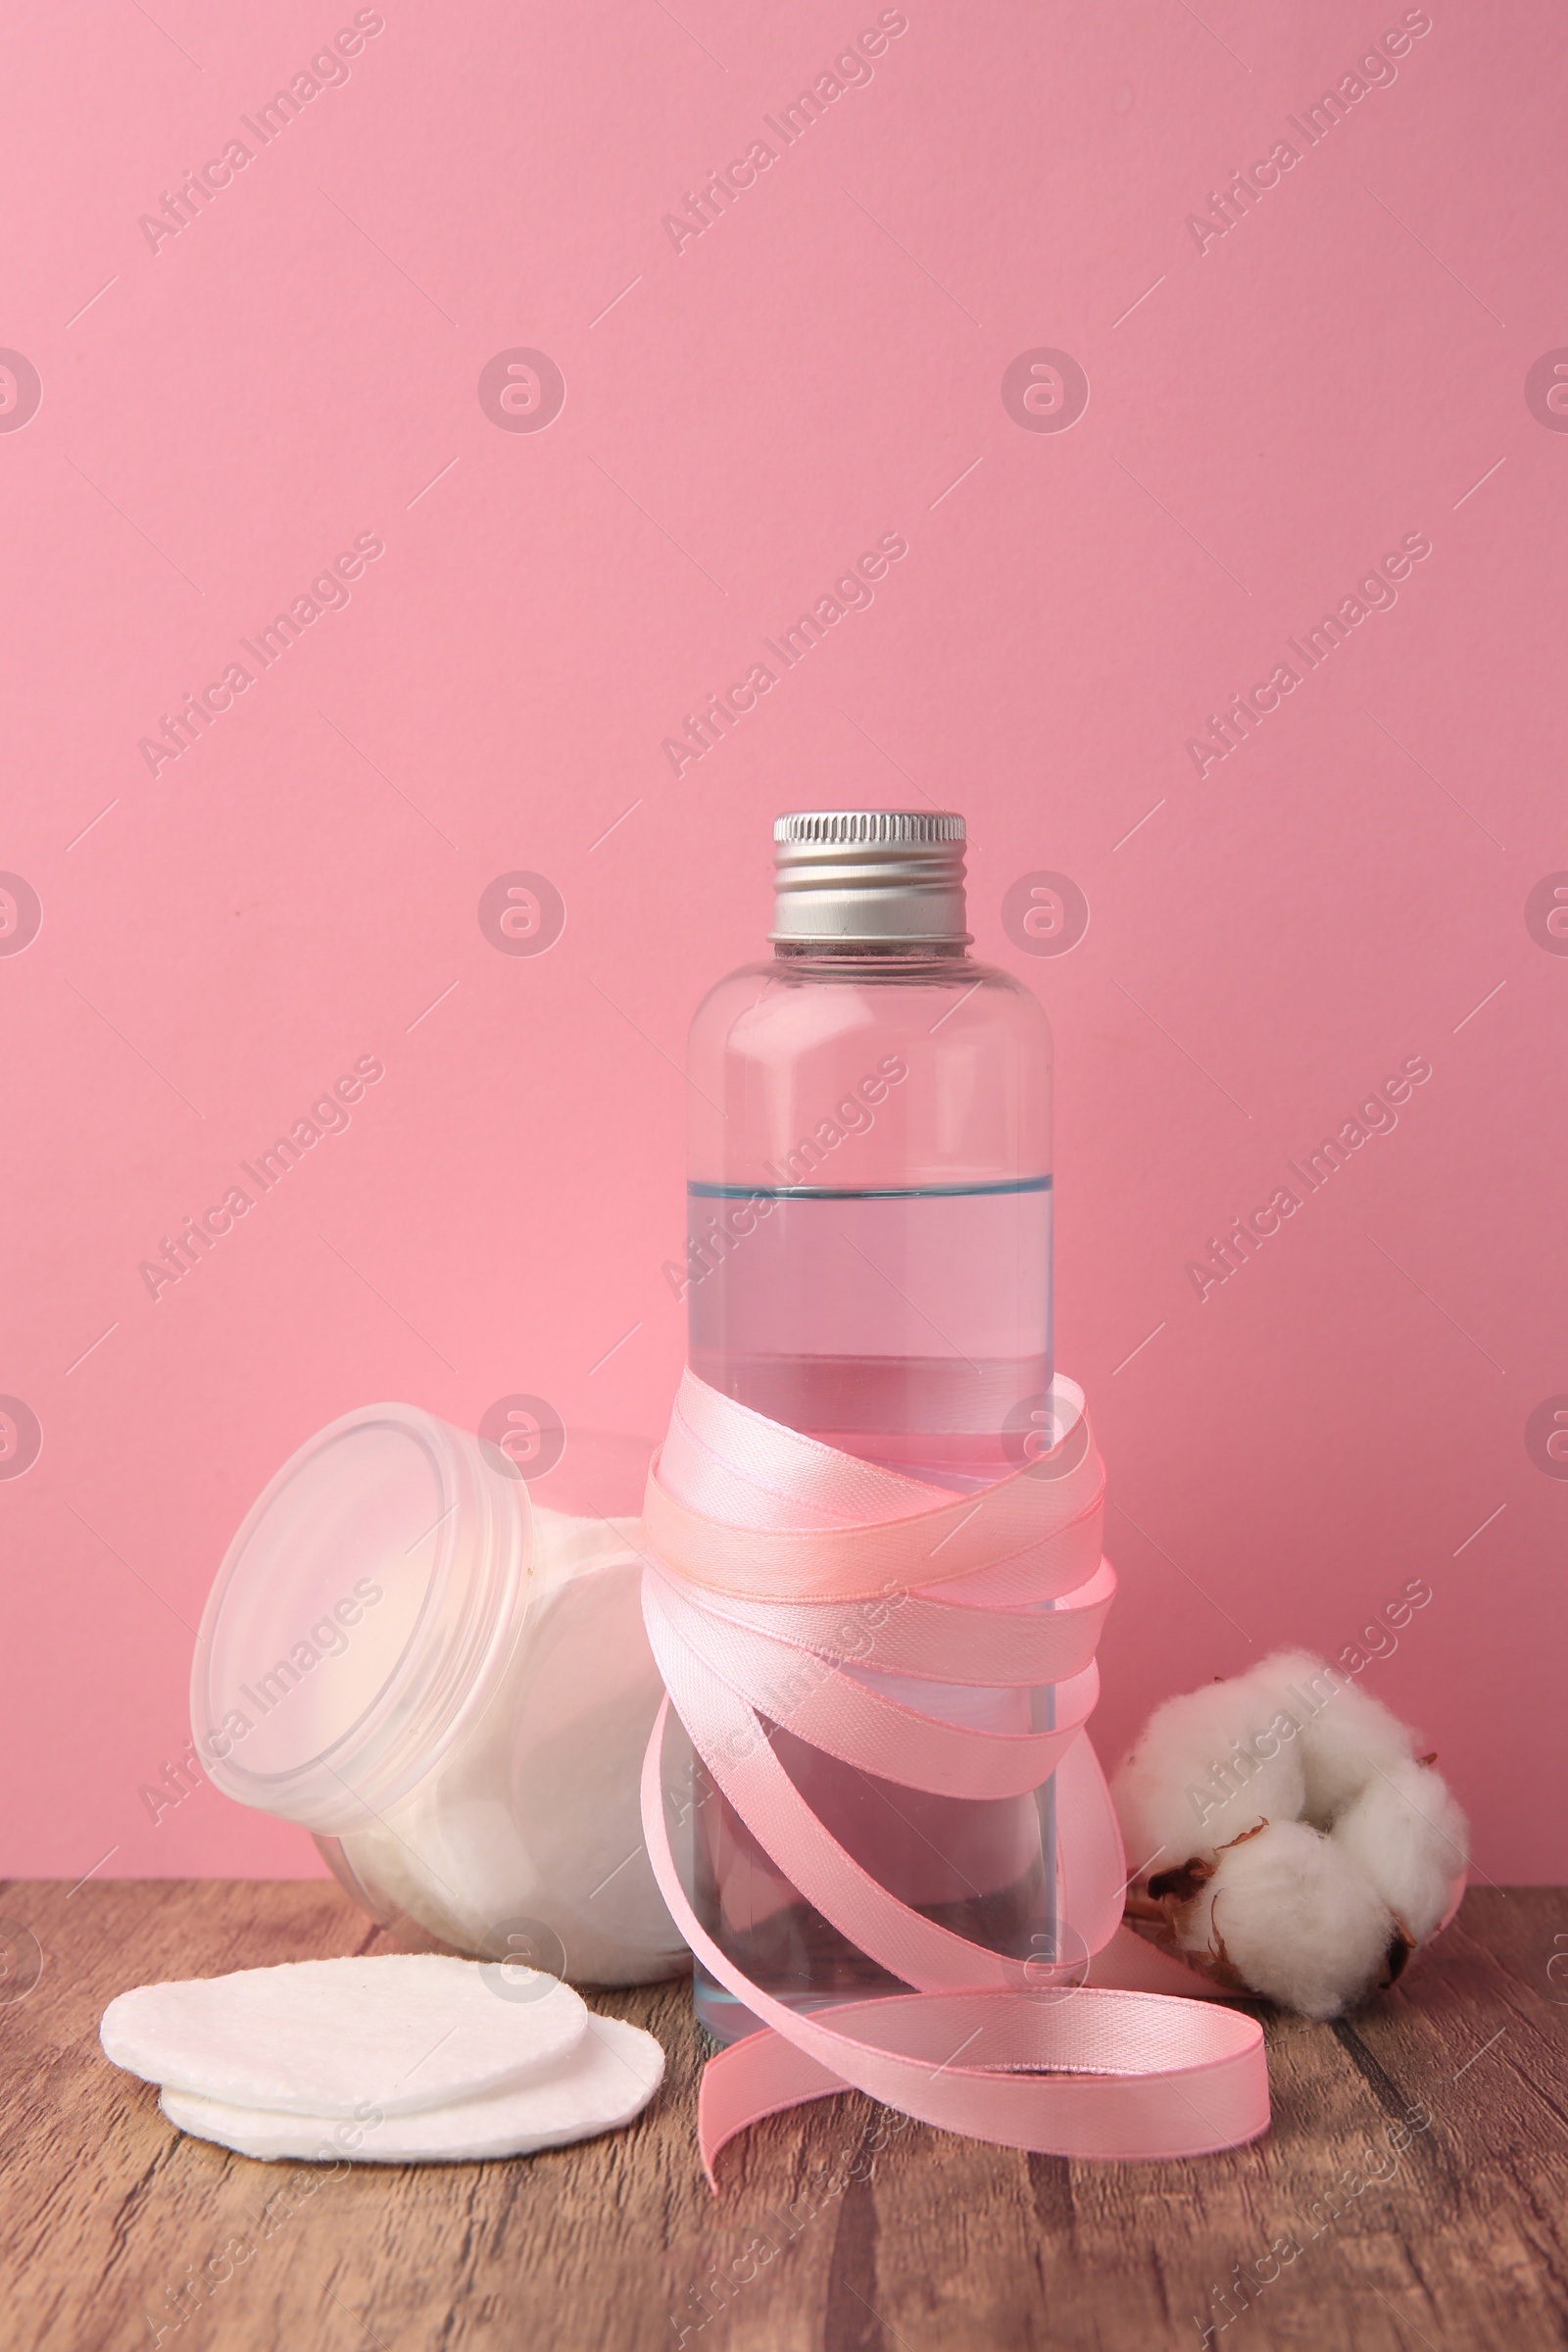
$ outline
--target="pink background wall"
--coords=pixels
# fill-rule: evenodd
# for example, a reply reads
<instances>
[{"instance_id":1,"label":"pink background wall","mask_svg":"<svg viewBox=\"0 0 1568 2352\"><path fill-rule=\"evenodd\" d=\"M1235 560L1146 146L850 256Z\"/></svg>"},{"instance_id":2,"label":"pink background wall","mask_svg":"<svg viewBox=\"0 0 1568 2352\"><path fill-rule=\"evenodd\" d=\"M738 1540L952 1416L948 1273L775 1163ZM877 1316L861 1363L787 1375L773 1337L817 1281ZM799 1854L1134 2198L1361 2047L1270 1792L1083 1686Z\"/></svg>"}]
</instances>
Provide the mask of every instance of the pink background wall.
<instances>
[{"instance_id":1,"label":"pink background wall","mask_svg":"<svg viewBox=\"0 0 1568 2352\"><path fill-rule=\"evenodd\" d=\"M909 0L906 25L788 148L768 123L887 12L844 0L760 11L727 0L514 7L80 5L14 24L3 142L13 232L0 343L24 357L0 383L7 584L2 867L30 886L0 902L8 1165L1 1389L30 1411L1 1424L6 1869L54 1874L311 1871L308 1841L201 1788L152 1821L140 1791L183 1746L190 1634L229 1532L265 1477L311 1430L358 1402L400 1396L471 1425L498 1396L541 1391L572 1417L657 1430L681 1359L681 1040L696 995L761 942L771 815L812 802L956 805L969 815L978 946L1039 986L1058 1031L1060 1360L1088 1385L1112 1475L1111 1547L1124 1577L1098 1729L1108 1756L1157 1697L1298 1640L1337 1657L1412 1578L1432 1593L1362 1682L1428 1729L1476 1823L1478 1867L1495 1881L1568 1876L1560 1798L1565 1472L1545 1442L1567 1376L1560 1281L1568 919L1547 920L1568 846L1558 743L1566 480L1565 35L1552 6L1207 3L976 8ZM886 532L909 552L715 747L675 774L662 743ZM137 1268L363 1056L385 1067L351 1114L156 1300ZM1187 1266L1409 1057L1432 1074L1242 1269L1200 1298ZM549 877L566 919L547 954L501 954L478 917L486 887L517 869ZM1007 891L1041 869L1072 877L1091 919L1069 954L1036 956L1003 923ZM1431 550L1313 670L1287 649L1412 535ZM241 649L356 543L383 548L270 668ZM266 146L244 122L355 21L384 24ZM187 750L151 769L139 740L238 661L254 677ZM1301 682L1200 776L1188 740L1284 662ZM778 158L678 251L662 216L761 138ZM232 139L254 152L174 235L139 223ZM1302 152L1223 232L1209 193L1285 140ZM1026 355L1070 354L1091 393L1072 416ZM552 418L547 369L497 392L516 350L548 354L565 384ZM1313 143L1289 119L1345 85L1345 118ZM1395 78L1344 77L1392 29Z\"/></svg>"}]
</instances>

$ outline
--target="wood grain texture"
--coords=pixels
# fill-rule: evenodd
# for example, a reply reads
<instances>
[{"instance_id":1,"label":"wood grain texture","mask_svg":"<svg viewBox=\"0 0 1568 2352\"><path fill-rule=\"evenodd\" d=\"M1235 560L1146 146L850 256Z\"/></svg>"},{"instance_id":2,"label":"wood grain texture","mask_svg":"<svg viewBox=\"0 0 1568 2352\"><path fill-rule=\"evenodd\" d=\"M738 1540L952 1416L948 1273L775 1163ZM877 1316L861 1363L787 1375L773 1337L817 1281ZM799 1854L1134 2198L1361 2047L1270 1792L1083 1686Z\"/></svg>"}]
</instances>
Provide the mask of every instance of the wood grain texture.
<instances>
[{"instance_id":1,"label":"wood grain texture","mask_svg":"<svg viewBox=\"0 0 1568 2352\"><path fill-rule=\"evenodd\" d=\"M314 1883L89 1883L0 1886L13 1964L0 1988L6 2117L0 2195L0 2344L26 2347L222 2346L225 2352L1046 2352L1213 2344L1319 2352L1528 2352L1568 2343L1568 1896L1559 1890L1473 1890L1447 1935L1391 1994L1338 2027L1268 2018L1275 2126L1260 2144L1200 2162L1098 2167L958 2141L850 2095L765 2122L721 2159L722 2197L708 2194L692 2130L702 2048L683 1984L592 1999L658 2034L671 2061L660 2099L628 2132L514 2162L422 2168L264 2166L172 2132L151 2090L107 2064L95 2034L107 2000L137 1983L383 1945L335 1886ZM45 1955L38 1983L25 1990L29 1933Z\"/></svg>"}]
</instances>

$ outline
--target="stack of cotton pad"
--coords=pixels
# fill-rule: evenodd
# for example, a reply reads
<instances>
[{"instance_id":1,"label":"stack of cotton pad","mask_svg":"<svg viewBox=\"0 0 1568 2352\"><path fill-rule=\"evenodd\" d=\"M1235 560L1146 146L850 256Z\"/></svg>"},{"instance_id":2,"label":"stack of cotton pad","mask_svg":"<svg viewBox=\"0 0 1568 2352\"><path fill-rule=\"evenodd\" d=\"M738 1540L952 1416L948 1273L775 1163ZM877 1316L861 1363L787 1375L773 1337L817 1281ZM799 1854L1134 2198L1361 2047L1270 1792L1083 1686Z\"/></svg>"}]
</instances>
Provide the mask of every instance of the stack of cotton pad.
<instances>
[{"instance_id":1,"label":"stack of cotton pad","mask_svg":"<svg viewBox=\"0 0 1568 2352\"><path fill-rule=\"evenodd\" d=\"M394 1954L311 1961L140 1987L113 2000L101 2021L101 2043L113 2063L160 2086L162 2111L178 2129L259 2158L402 2163L511 2157L599 2134L629 2123L652 2098L663 2075L663 2052L653 2035L617 2020L591 2014L573 1989L536 1972L441 1956Z\"/></svg>"}]
</instances>

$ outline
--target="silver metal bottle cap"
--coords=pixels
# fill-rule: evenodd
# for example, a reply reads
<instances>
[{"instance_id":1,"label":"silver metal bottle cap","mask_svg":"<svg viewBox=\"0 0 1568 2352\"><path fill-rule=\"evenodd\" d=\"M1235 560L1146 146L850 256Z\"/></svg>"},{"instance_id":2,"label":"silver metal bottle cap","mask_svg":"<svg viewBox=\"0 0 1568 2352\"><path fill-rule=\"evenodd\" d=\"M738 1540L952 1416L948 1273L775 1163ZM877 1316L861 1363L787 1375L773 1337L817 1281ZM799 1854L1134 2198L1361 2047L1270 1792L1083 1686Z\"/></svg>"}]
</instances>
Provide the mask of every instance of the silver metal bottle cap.
<instances>
[{"instance_id":1,"label":"silver metal bottle cap","mask_svg":"<svg viewBox=\"0 0 1568 2352\"><path fill-rule=\"evenodd\" d=\"M834 945L965 945L964 818L955 812L885 809L792 811L774 821L775 876L774 942Z\"/></svg>"}]
</instances>

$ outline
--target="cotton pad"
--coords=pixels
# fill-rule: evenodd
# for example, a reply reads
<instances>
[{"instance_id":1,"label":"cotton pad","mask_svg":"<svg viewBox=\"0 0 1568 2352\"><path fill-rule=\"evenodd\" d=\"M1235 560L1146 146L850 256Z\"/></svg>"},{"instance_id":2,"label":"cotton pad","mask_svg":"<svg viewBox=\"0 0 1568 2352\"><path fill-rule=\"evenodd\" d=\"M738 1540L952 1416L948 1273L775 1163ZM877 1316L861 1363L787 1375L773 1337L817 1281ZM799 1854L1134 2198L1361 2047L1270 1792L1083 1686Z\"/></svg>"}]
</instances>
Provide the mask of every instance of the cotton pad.
<instances>
[{"instance_id":1,"label":"cotton pad","mask_svg":"<svg viewBox=\"0 0 1568 2352\"><path fill-rule=\"evenodd\" d=\"M628 2124L650 2101L663 2077L664 2053L654 2036L619 2020L590 2015L585 2035L571 2054L515 2085L475 2098L375 2120L378 2110L362 2111L364 2121L261 2111L165 2087L160 2102L165 2116L180 2130L266 2161L281 2159L384 2163L449 2162L516 2156L597 2135Z\"/></svg>"},{"instance_id":2,"label":"cotton pad","mask_svg":"<svg viewBox=\"0 0 1568 2352\"><path fill-rule=\"evenodd\" d=\"M110 2060L146 2080L213 2100L315 2119L352 2119L371 2105L389 2117L449 2105L516 2083L573 2053L583 2036L588 2015L578 1994L551 1978L508 1965L503 1997L481 1964L447 1956L389 1954L316 1960L140 1987L119 1996L104 2013L99 2035Z\"/></svg>"},{"instance_id":3,"label":"cotton pad","mask_svg":"<svg viewBox=\"0 0 1568 2352\"><path fill-rule=\"evenodd\" d=\"M496 1924L524 1919L555 1970L575 1985L618 1985L680 1974L686 1958L644 1851L640 1798L641 1765L662 1687L643 1631L640 1559L616 1523L573 1518L533 1501L532 1599L521 1638L498 1698L435 1770L373 1818L341 1834L341 1851L354 1883L376 1893L448 1949L487 1955Z\"/></svg>"}]
</instances>

